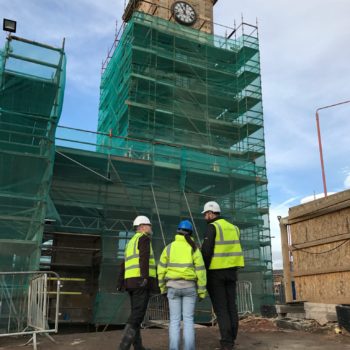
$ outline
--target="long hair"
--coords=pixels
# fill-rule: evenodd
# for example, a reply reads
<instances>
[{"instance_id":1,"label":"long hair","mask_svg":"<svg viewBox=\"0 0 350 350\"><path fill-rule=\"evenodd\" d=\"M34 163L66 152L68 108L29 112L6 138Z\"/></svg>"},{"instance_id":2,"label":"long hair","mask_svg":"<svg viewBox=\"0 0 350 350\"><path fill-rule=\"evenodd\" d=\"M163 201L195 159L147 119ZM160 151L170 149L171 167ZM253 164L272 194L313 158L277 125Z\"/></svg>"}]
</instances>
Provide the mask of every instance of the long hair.
<instances>
[{"instance_id":1,"label":"long hair","mask_svg":"<svg viewBox=\"0 0 350 350\"><path fill-rule=\"evenodd\" d=\"M195 252L197 248L198 248L196 244L193 240L191 236L191 234L192 233L183 231L182 233L184 236L188 244L192 247L193 251L194 252Z\"/></svg>"}]
</instances>

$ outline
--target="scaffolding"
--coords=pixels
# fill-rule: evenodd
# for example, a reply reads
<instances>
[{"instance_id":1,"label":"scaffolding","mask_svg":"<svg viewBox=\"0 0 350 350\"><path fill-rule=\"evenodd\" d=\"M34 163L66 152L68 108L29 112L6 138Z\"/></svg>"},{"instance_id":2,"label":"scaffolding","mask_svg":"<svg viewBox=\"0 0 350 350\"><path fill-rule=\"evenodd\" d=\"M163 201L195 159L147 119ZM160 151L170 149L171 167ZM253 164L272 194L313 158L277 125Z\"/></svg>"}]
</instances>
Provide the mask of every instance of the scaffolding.
<instances>
[{"instance_id":1,"label":"scaffolding","mask_svg":"<svg viewBox=\"0 0 350 350\"><path fill-rule=\"evenodd\" d=\"M259 308L262 303L268 303L272 294L271 253L268 212L268 200L265 156L258 31L257 27L243 22L226 37L212 35L141 12L135 12L125 27L119 43L102 76L98 129L102 133L97 136L98 152L130 158L130 169L117 167L130 198L135 198L132 206L144 213L154 213L154 205L156 201L165 230L169 236L180 218L193 216L195 221L199 220L199 214L204 203L212 199L218 201L223 210L223 215L240 227L247 266L242 275L253 283L255 303ZM111 138L110 135L120 135L119 139ZM151 197L154 186L155 196Z\"/></svg>"},{"instance_id":2,"label":"scaffolding","mask_svg":"<svg viewBox=\"0 0 350 350\"><path fill-rule=\"evenodd\" d=\"M65 62L64 47L57 48L9 35L4 50L0 51L0 155L0 244L1 248L0 265L0 271L32 271L39 267L40 248L43 232L43 225L49 200L49 192L52 175L54 156L54 144L55 132L62 108L65 79Z\"/></svg>"},{"instance_id":3,"label":"scaffolding","mask_svg":"<svg viewBox=\"0 0 350 350\"><path fill-rule=\"evenodd\" d=\"M201 242L206 226L201 214L204 203L210 200L218 201L225 217L240 227L246 267L240 274L242 280L252 282L254 311L259 313L260 305L273 302L271 251L269 223L258 34L257 27L244 23L224 37L209 34L136 11L124 28L102 76L101 83L98 132L81 130L57 125L62 99L64 80L64 55L61 49L58 73L42 78L33 69L30 76L17 72L17 67L10 73L20 77L15 90L5 84L9 102L18 99L8 106L1 100L1 154L6 164L16 164L16 168L1 168L1 198L7 198L1 203L0 222L2 243L7 239L17 251L8 255L8 266L20 270L21 265L12 266L18 257L25 235L35 223L37 228L27 241L35 247L36 255L30 260L34 265L57 272L62 277L75 282L67 283L62 291L62 306L60 322L82 322L100 324L120 324L126 321L128 302L126 295L116 294L116 281L125 246L132 234L132 222L136 215L143 214L151 218L154 230L153 245L157 259L166 244L172 242L179 219L192 218ZM197 322L210 321L207 313L197 313ZM42 256L37 255L44 229ZM35 85L36 89L23 90L28 82ZM44 103L47 110L33 110ZM8 111L20 118L6 118ZM206 301L200 306L210 309L210 303ZM28 43L29 53L37 43ZM2 81L8 70L2 70ZM18 174L19 179L15 182L13 174Z\"/></svg>"}]
</instances>

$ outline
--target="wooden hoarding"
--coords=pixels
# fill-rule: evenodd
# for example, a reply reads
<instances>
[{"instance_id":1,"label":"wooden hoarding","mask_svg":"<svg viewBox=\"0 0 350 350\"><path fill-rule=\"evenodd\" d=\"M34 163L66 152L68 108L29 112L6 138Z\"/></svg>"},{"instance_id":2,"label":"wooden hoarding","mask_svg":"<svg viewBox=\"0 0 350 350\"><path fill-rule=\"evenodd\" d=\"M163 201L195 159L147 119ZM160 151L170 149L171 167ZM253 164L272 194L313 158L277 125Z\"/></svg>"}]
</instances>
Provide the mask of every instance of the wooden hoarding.
<instances>
[{"instance_id":1,"label":"wooden hoarding","mask_svg":"<svg viewBox=\"0 0 350 350\"><path fill-rule=\"evenodd\" d=\"M350 191L345 191L325 198L319 199L290 209L288 221L290 236L290 244L288 248L292 253L293 269L292 276L294 276L297 300L324 303L350 304Z\"/></svg>"}]
</instances>

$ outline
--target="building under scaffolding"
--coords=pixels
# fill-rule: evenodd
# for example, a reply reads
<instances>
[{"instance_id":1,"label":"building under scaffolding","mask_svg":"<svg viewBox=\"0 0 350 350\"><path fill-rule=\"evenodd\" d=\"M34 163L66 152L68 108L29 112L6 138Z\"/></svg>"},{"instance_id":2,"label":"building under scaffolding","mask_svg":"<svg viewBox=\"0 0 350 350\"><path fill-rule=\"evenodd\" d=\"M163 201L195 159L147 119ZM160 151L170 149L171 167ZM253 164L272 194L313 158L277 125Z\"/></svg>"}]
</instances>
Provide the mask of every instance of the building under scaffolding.
<instances>
[{"instance_id":1,"label":"building under scaffolding","mask_svg":"<svg viewBox=\"0 0 350 350\"><path fill-rule=\"evenodd\" d=\"M98 133L57 126L62 106L65 69L64 50L10 37L2 54L0 110L0 199L1 269L9 271L28 270L39 268L53 270L69 280L64 283L60 322L85 322L99 324L118 324L126 321L128 304L125 295L116 294L116 278L126 242L132 235L132 221L137 214L150 216L154 225L153 245L158 259L164 245L172 241L179 219L190 218L195 223L197 240L201 241L206 226L200 213L207 200L218 200L225 217L240 227L246 265L239 278L253 282L253 302L258 313L261 304L273 303L271 249L269 227L258 32L257 27L243 23L225 38L211 34L212 23L204 22L195 29L157 15L155 6L151 14L126 8L127 18L115 49L102 74ZM209 302L197 314L199 319L208 320L210 307ZM21 71L12 61L28 63L28 69ZM38 56L31 57L34 48L38 50Z\"/></svg>"}]
</instances>

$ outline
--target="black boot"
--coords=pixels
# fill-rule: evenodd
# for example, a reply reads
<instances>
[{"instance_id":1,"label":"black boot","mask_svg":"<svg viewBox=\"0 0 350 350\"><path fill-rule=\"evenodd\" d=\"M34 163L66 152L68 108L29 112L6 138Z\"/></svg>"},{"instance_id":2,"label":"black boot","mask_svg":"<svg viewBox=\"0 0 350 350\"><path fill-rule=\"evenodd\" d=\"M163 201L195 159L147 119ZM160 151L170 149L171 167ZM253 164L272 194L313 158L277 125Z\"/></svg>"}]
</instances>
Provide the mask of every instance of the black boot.
<instances>
[{"instance_id":1,"label":"black boot","mask_svg":"<svg viewBox=\"0 0 350 350\"><path fill-rule=\"evenodd\" d=\"M134 348L134 350L151 350L151 349L143 347L142 342L141 333L140 329L137 329L136 332L133 344Z\"/></svg>"},{"instance_id":2,"label":"black boot","mask_svg":"<svg viewBox=\"0 0 350 350\"><path fill-rule=\"evenodd\" d=\"M131 345L134 341L136 333L136 331L130 324L126 324L123 334L121 342L119 346L119 350L129 350L131 346Z\"/></svg>"}]
</instances>

